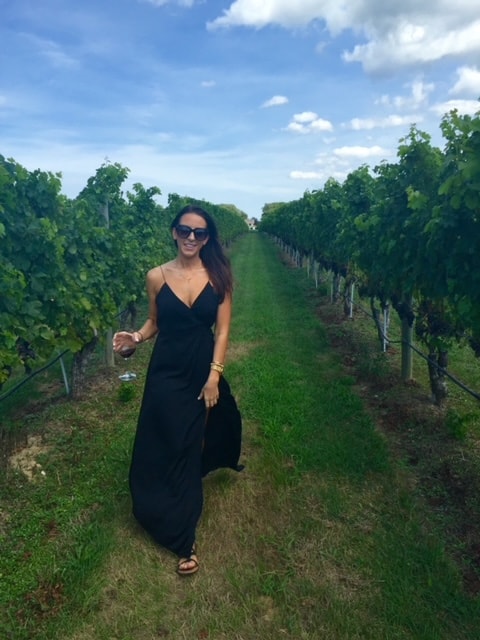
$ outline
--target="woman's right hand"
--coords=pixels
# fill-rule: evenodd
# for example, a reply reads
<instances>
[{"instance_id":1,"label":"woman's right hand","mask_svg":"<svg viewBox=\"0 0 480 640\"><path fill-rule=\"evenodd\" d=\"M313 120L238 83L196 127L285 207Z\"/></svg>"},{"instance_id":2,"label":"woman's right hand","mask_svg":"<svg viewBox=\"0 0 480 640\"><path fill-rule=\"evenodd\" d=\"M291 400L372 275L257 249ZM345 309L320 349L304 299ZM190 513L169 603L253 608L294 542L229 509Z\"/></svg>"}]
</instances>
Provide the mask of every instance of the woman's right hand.
<instances>
[{"instance_id":1,"label":"woman's right hand","mask_svg":"<svg viewBox=\"0 0 480 640\"><path fill-rule=\"evenodd\" d=\"M136 344L134 338L133 333L128 332L124 331L120 331L115 333L113 337L113 349L117 353L126 348L135 348Z\"/></svg>"}]
</instances>

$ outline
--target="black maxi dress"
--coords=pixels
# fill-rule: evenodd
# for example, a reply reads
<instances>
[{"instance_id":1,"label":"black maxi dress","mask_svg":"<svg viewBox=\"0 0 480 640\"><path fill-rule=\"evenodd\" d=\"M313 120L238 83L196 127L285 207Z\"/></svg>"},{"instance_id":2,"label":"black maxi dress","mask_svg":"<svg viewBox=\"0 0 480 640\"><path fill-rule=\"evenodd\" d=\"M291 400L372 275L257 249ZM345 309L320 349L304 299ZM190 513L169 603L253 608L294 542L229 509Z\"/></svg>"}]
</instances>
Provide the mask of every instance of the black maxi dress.
<instances>
[{"instance_id":1,"label":"black maxi dress","mask_svg":"<svg viewBox=\"0 0 480 640\"><path fill-rule=\"evenodd\" d=\"M214 469L225 467L240 470L238 463L241 443L241 417L227 382L222 376L219 385L219 402L207 414L204 401L197 399L209 375L214 343L212 328L216 319L219 297L208 282L190 307L177 297L168 284L164 282L156 298L158 332L147 373L143 398L135 437L129 477L134 516L156 542L181 557L188 557L195 539L195 531L203 506L202 477Z\"/></svg>"}]
</instances>

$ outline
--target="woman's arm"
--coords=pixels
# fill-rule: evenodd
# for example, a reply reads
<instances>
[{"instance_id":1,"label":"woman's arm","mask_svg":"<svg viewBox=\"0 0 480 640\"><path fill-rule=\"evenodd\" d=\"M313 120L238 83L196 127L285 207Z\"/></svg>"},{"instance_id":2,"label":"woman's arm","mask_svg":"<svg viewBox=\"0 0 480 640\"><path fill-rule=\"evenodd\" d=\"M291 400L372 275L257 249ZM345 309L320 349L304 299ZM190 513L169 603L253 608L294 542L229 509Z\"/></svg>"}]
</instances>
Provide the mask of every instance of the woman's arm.
<instances>
[{"instance_id":1,"label":"woman's arm","mask_svg":"<svg viewBox=\"0 0 480 640\"><path fill-rule=\"evenodd\" d=\"M231 320L232 300L230 296L227 296L218 308L215 329L215 340L213 356L213 362L219 363L223 365L225 361L228 344Z\"/></svg>"},{"instance_id":2,"label":"woman's arm","mask_svg":"<svg viewBox=\"0 0 480 640\"><path fill-rule=\"evenodd\" d=\"M114 350L119 352L122 348L134 346L151 338L158 332L157 323L156 297L161 287L164 283L163 273L160 267L156 267L148 272L146 276L146 287L149 304L148 313L148 317L141 328L133 332L120 331L114 334L113 341Z\"/></svg>"},{"instance_id":3,"label":"woman's arm","mask_svg":"<svg viewBox=\"0 0 480 640\"><path fill-rule=\"evenodd\" d=\"M158 331L157 324L157 315L156 298L159 291L164 282L163 272L162 272L161 267L156 267L148 272L146 276L146 287L149 304L148 313L148 317L142 327L134 333L140 334L141 342L149 339L155 336Z\"/></svg>"},{"instance_id":4,"label":"woman's arm","mask_svg":"<svg viewBox=\"0 0 480 640\"><path fill-rule=\"evenodd\" d=\"M218 402L219 392L218 387L224 364L227 350L230 327L231 317L232 301L230 295L218 306L215 329L215 338L212 362L214 368L211 368L206 382L199 396L199 399L204 399L207 409L213 407Z\"/></svg>"}]
</instances>

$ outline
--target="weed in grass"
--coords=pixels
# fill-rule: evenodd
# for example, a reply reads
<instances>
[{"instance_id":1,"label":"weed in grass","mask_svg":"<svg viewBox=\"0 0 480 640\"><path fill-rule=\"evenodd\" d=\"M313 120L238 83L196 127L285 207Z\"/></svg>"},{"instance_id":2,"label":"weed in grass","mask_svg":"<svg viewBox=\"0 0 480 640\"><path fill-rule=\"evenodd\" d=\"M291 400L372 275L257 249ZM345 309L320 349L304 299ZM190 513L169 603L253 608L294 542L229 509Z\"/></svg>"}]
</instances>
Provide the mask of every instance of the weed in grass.
<instances>
[{"instance_id":1,"label":"weed in grass","mask_svg":"<svg viewBox=\"0 0 480 640\"><path fill-rule=\"evenodd\" d=\"M390 377L390 366L386 354L378 352L372 352L367 349L362 349L358 357L358 366L361 376L371 378L376 378L380 380Z\"/></svg>"},{"instance_id":2,"label":"weed in grass","mask_svg":"<svg viewBox=\"0 0 480 640\"><path fill-rule=\"evenodd\" d=\"M134 385L130 383L123 383L118 387L117 396L120 401L127 403L133 400L136 396L136 389Z\"/></svg>"},{"instance_id":3,"label":"weed in grass","mask_svg":"<svg viewBox=\"0 0 480 640\"><path fill-rule=\"evenodd\" d=\"M463 441L466 439L471 424L476 419L476 415L471 413L464 413L462 414L453 408L448 408L445 418L445 425L449 434L456 439Z\"/></svg>"}]
</instances>

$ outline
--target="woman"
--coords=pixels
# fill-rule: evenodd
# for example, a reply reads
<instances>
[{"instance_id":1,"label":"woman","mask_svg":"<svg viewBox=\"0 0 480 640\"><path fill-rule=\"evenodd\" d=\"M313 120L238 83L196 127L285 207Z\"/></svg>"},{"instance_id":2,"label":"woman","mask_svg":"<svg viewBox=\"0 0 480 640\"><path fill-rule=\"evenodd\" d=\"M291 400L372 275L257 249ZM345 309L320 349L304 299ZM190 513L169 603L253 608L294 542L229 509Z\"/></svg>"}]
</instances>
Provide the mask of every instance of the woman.
<instances>
[{"instance_id":1,"label":"woman","mask_svg":"<svg viewBox=\"0 0 480 640\"><path fill-rule=\"evenodd\" d=\"M148 370L135 439L129 479L135 517L157 542L178 555L177 572L181 575L195 574L199 567L195 544L195 531L203 506L202 477L215 468L224 467L240 470L239 463L241 433L241 418L227 382L222 376L230 326L232 295L232 277L229 264L219 243L216 225L210 215L199 206L187 206L178 213L170 227L177 249L177 258L149 271L146 280L149 303L149 316L143 326L134 333L120 332L114 335L114 351L134 346L157 335Z\"/></svg>"}]
</instances>

